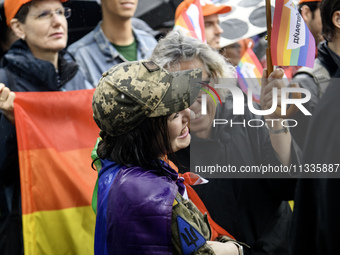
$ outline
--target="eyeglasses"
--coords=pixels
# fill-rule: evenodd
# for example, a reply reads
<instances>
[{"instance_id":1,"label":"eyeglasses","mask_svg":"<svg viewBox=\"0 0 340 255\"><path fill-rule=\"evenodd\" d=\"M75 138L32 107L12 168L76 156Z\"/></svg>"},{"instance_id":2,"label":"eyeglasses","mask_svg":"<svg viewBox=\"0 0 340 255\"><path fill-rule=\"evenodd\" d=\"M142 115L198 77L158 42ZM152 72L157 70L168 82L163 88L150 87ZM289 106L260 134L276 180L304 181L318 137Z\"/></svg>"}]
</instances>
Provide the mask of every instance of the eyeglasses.
<instances>
[{"instance_id":1,"label":"eyeglasses","mask_svg":"<svg viewBox=\"0 0 340 255\"><path fill-rule=\"evenodd\" d=\"M51 19L55 13L56 14L60 17L64 16L65 18L69 18L71 15L71 8L67 7L63 7L65 8L60 8L54 11L50 10L46 10L41 12L42 13L34 14L28 14L31 16L35 16L36 19L40 20L44 20Z\"/></svg>"}]
</instances>

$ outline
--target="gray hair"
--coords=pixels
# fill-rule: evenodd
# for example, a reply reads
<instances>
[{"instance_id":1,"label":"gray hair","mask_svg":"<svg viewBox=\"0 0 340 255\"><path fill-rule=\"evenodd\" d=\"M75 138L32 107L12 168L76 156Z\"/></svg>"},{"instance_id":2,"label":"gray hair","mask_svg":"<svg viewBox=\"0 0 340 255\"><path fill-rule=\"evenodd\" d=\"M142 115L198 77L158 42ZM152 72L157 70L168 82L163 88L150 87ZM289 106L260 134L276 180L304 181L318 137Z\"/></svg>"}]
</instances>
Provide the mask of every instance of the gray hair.
<instances>
[{"instance_id":1,"label":"gray hair","mask_svg":"<svg viewBox=\"0 0 340 255\"><path fill-rule=\"evenodd\" d=\"M229 78L227 82L236 84L237 81L236 76L236 70L231 64L226 61L224 57L215 50L205 43L204 43L199 40L192 37L186 36L181 31L172 31L167 34L167 36L161 39L156 46L150 59L159 65L167 69L171 69L172 71L179 70L179 63L196 59L200 59L203 63L205 70L210 77L216 80L215 83L222 78ZM224 102L229 90L223 89L216 89L221 97Z\"/></svg>"}]
</instances>

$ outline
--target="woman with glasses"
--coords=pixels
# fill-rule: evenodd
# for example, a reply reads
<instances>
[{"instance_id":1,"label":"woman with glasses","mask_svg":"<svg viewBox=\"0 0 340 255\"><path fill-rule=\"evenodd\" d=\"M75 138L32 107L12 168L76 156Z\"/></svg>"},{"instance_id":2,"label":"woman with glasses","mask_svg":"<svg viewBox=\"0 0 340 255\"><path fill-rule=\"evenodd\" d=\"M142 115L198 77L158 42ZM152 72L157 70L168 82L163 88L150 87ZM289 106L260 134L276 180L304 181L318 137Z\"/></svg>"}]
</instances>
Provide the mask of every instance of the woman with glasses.
<instances>
[{"instance_id":1,"label":"woman with glasses","mask_svg":"<svg viewBox=\"0 0 340 255\"><path fill-rule=\"evenodd\" d=\"M67 0L5 0L4 5L7 24L19 39L14 43L2 59L0 71L0 204L0 254L22 254L20 191L19 170L18 157L14 117L14 100L16 91L62 91L92 88L81 73L77 64L73 62L66 62L60 52L66 47L68 30L67 19L71 14L71 9L63 7L62 3Z\"/></svg>"}]
</instances>

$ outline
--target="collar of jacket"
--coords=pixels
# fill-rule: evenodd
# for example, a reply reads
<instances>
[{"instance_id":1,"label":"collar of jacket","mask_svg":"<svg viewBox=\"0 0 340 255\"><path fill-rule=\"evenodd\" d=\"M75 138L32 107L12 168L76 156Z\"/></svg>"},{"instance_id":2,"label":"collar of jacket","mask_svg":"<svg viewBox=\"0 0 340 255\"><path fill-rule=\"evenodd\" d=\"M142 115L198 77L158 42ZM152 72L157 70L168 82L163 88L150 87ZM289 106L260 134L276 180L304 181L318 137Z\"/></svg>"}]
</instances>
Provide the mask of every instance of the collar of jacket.
<instances>
[{"instance_id":1,"label":"collar of jacket","mask_svg":"<svg viewBox=\"0 0 340 255\"><path fill-rule=\"evenodd\" d=\"M93 35L96 42L100 50L106 57L106 61L108 62L112 62L115 58L119 57L123 60L126 61L124 57L121 55L119 53L112 45L105 35L101 27L102 22L101 20L93 31L94 33ZM145 58L146 54L149 52L153 50L153 48L151 49L147 46L141 38L141 33L145 32L132 27L132 29L133 35L137 43L137 47L142 59Z\"/></svg>"},{"instance_id":2,"label":"collar of jacket","mask_svg":"<svg viewBox=\"0 0 340 255\"><path fill-rule=\"evenodd\" d=\"M58 73L56 71L52 63L34 57L25 41L19 39L12 45L8 53L4 57L3 62L3 66L17 76L20 77L38 88L42 91L57 91L70 80L75 76L78 70L78 65L75 63L68 63L59 53L58 60ZM60 79L60 83L58 85L58 75Z\"/></svg>"},{"instance_id":3,"label":"collar of jacket","mask_svg":"<svg viewBox=\"0 0 340 255\"><path fill-rule=\"evenodd\" d=\"M328 47L327 41L324 41L320 43L318 47L318 58L321 62L326 68L329 72L331 76L332 77L335 73L340 65L340 56L339 56L333 51Z\"/></svg>"}]
</instances>

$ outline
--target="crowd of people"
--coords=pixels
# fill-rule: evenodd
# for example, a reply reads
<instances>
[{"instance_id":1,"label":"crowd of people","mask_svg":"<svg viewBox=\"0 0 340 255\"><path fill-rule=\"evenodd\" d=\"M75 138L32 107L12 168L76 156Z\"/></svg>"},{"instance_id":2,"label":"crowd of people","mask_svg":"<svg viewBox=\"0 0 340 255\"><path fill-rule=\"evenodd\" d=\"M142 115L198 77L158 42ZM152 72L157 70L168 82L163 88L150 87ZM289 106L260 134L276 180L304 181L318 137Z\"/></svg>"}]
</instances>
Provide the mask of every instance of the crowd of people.
<instances>
[{"instance_id":1,"label":"crowd of people","mask_svg":"<svg viewBox=\"0 0 340 255\"><path fill-rule=\"evenodd\" d=\"M211 178L207 181L196 175L204 184L193 185L190 173L195 165L248 166L269 166L338 165L339 137L337 98L339 91L337 80L340 74L340 0L300 0L298 10L315 39L317 50L313 68L300 67L290 81L311 92L311 100L304 105L313 115L308 117L300 112L291 118L297 120L298 126L289 129L284 124L286 120L274 113L259 116L250 111L246 95L242 103L243 115L234 114L236 100L228 89L217 87L222 83L237 87L236 66L246 47L258 48L251 38L220 48L220 38L223 31L219 23L219 15L229 13L232 7L207 0L201 0L206 42L185 35L180 31L170 31L162 38L157 37L134 19L138 1L101 0L102 19L93 31L67 47L68 28L67 21L73 11L62 4L68 0L4 0L4 11L7 26L1 34L6 34L6 40L0 38L4 55L0 63L0 254L23 254L19 167L14 108L15 92L44 91L65 91L95 88L92 105L94 120L101 130L96 161L100 162L101 168L98 174L98 188L94 250L95 254L330 254L336 254L340 207L337 203L338 180L326 174L319 179L286 173L277 178L250 178L245 174L236 178ZM270 110L273 102L273 89L280 91L288 86L283 80L284 70L278 67L269 75L265 69L262 79L260 104L254 104L255 109ZM265 124L255 128L231 123L247 123L255 119ZM187 9L195 1L183 0L176 11ZM229 119L229 124L214 126L214 119ZM288 203L294 199L294 208Z\"/></svg>"}]
</instances>

